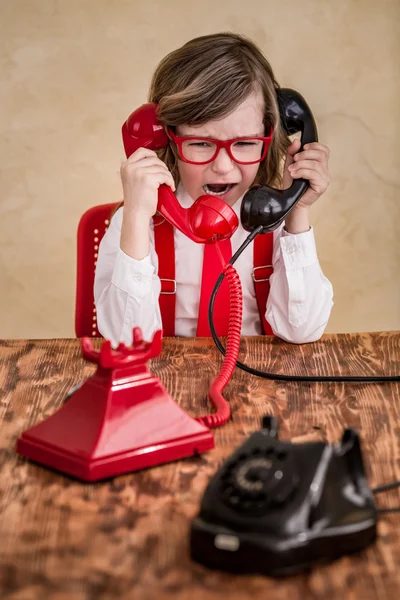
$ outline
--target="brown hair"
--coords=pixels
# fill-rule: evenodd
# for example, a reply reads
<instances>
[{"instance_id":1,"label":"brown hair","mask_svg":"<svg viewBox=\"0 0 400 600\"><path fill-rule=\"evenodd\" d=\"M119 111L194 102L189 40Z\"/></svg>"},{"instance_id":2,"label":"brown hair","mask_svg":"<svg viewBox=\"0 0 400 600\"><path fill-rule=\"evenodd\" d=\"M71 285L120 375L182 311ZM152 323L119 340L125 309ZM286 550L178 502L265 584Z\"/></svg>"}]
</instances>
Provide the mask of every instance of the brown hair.
<instances>
[{"instance_id":1,"label":"brown hair","mask_svg":"<svg viewBox=\"0 0 400 600\"><path fill-rule=\"evenodd\" d=\"M255 183L281 185L281 165L290 141L281 126L276 91L280 87L275 79L271 66L259 48L250 40L241 35L232 33L218 33L195 38L167 55L159 64L152 78L148 100L158 104L158 118L164 126L174 127L185 124L192 125L201 125L210 120L221 118L233 111L255 89L261 89L265 104L265 132L269 131L271 125L275 131L265 161L260 164ZM172 143L166 148L158 151L159 157L164 161L171 172L177 185L179 179L176 151Z\"/></svg>"}]
</instances>

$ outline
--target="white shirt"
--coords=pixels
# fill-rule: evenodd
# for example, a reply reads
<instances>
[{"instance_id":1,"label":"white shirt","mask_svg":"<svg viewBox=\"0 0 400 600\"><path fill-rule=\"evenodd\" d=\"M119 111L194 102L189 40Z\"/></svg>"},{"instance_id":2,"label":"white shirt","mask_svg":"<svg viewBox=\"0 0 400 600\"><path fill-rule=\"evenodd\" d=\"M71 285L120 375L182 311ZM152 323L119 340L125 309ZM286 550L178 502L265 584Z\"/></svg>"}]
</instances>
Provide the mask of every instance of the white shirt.
<instances>
[{"instance_id":1,"label":"white shirt","mask_svg":"<svg viewBox=\"0 0 400 600\"><path fill-rule=\"evenodd\" d=\"M94 292L99 332L115 345L121 342L131 344L133 327L140 326L144 339L151 340L155 331L162 328L162 323L158 300L161 288L158 272L158 259L154 246L153 224L150 224L150 254L141 260L132 259L120 249L120 236L123 213L122 207L114 215L99 247L95 277ZM281 226L274 234L273 265L274 271L270 279L270 291L266 308L266 317L275 335L295 344L315 341L321 337L327 324L333 303L332 286L323 274L317 256L313 231L297 234L289 234ZM201 286L202 266L204 245L195 243L182 233L174 229L176 294L175 335L191 337L196 335ZM253 241L244 251L234 265L240 277L243 293L243 310L242 335L259 335L262 331L253 280ZM234 254L249 234L240 224L230 240ZM177 195L180 203L185 209L194 202L181 186ZM232 206L239 218L241 199Z\"/></svg>"}]
</instances>

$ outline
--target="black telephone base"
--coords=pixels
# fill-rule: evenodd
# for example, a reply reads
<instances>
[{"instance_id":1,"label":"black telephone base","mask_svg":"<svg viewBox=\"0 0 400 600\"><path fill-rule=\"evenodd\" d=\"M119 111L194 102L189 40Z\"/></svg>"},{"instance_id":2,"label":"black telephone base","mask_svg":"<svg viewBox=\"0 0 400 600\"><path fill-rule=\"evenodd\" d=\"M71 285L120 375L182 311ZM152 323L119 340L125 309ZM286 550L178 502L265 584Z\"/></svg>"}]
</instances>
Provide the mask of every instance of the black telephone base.
<instances>
[{"instance_id":1,"label":"black telephone base","mask_svg":"<svg viewBox=\"0 0 400 600\"><path fill-rule=\"evenodd\" d=\"M323 536L305 540L303 545L296 540L294 547L281 547L278 540L259 535L233 531L207 523L200 518L196 518L192 523L191 536L191 555L192 559L210 568L231 572L245 574L255 573L273 577L283 577L297 574L313 567L318 563L323 564L337 559L346 554L358 553L374 542L376 538L376 525L374 521L364 524L362 530L351 531L351 527L341 533L335 530L333 540L330 539L329 531L325 531ZM223 546L218 548L215 544Z\"/></svg>"},{"instance_id":2,"label":"black telephone base","mask_svg":"<svg viewBox=\"0 0 400 600\"><path fill-rule=\"evenodd\" d=\"M302 571L317 563L332 561L341 556L361 551L376 540L377 511L373 496L366 479L358 434L352 429L345 430L341 441L332 445L320 441L297 444L279 440L277 419L268 415L263 418L262 430L252 434L227 460L210 481L204 494L198 516L192 521L190 546L193 559L211 568L238 573L255 573L272 576L284 576Z\"/></svg>"}]
</instances>

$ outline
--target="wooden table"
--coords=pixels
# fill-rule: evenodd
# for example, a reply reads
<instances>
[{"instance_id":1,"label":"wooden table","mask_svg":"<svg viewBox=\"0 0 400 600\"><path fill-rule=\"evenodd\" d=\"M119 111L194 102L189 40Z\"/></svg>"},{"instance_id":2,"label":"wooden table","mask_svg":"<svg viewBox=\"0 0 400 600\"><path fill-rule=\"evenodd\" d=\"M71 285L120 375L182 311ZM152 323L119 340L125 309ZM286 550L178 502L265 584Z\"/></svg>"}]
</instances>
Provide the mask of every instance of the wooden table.
<instances>
[{"instance_id":1,"label":"wooden table","mask_svg":"<svg viewBox=\"0 0 400 600\"><path fill-rule=\"evenodd\" d=\"M55 412L72 386L86 379L95 367L82 361L79 340L15 340L0 342L1 425L0 446L0 598L10 600L99 600L110 599L205 600L218 598L291 600L339 598L353 600L398 598L400 589L400 513L381 516L378 542L358 556L347 557L306 574L278 581L260 576L235 576L209 570L191 562L188 551L188 530L208 480L229 454L260 426L261 416L269 412L279 417L281 437L298 441L325 439L331 442L339 439L345 426L356 427L362 434L364 456L371 486L400 478L400 403L399 384L283 383L260 379L237 370L225 393L232 406L232 419L215 433L216 449L203 455L93 484L85 484L30 462L15 454L16 440L23 430ZM248 364L287 374L398 374L400 370L400 333L326 335L317 343L297 347L275 339L251 337L242 339L242 359ZM207 413L207 386L223 360L210 339L165 339L163 354L150 365L179 404L194 416ZM388 507L400 505L400 492L396 490L379 497L379 505Z\"/></svg>"}]
</instances>

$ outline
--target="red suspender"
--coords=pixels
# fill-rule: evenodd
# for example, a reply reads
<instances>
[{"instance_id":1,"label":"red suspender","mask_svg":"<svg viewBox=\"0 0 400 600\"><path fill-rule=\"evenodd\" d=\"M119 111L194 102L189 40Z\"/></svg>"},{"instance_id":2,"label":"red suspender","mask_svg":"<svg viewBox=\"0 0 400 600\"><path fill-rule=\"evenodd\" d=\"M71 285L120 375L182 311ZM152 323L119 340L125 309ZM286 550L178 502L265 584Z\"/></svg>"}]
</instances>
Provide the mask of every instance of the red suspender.
<instances>
[{"instance_id":1,"label":"red suspender","mask_svg":"<svg viewBox=\"0 0 400 600\"><path fill-rule=\"evenodd\" d=\"M272 262L273 254L273 233L259 234L254 241L253 266L253 277L257 302L264 335L273 335L272 329L265 318L266 304L270 289L269 278L273 272Z\"/></svg>"},{"instance_id":2,"label":"red suspender","mask_svg":"<svg viewBox=\"0 0 400 600\"><path fill-rule=\"evenodd\" d=\"M161 291L159 300L164 336L175 336L175 316L176 294L175 265L174 227L161 216L155 216L153 220L154 224L154 235L155 249L159 262L158 273L161 283ZM272 265L273 247L273 233L259 234L254 241L253 264L253 277L258 308L262 325L263 333L267 335L273 335L272 329L265 318L266 305L270 287L269 278L273 271Z\"/></svg>"},{"instance_id":3,"label":"red suspender","mask_svg":"<svg viewBox=\"0 0 400 600\"><path fill-rule=\"evenodd\" d=\"M157 254L159 264L158 269L158 273L161 283L161 290L159 300L164 336L175 336L175 316L176 294L175 265L174 230L173 226L161 216L153 216L155 250Z\"/></svg>"}]
</instances>

